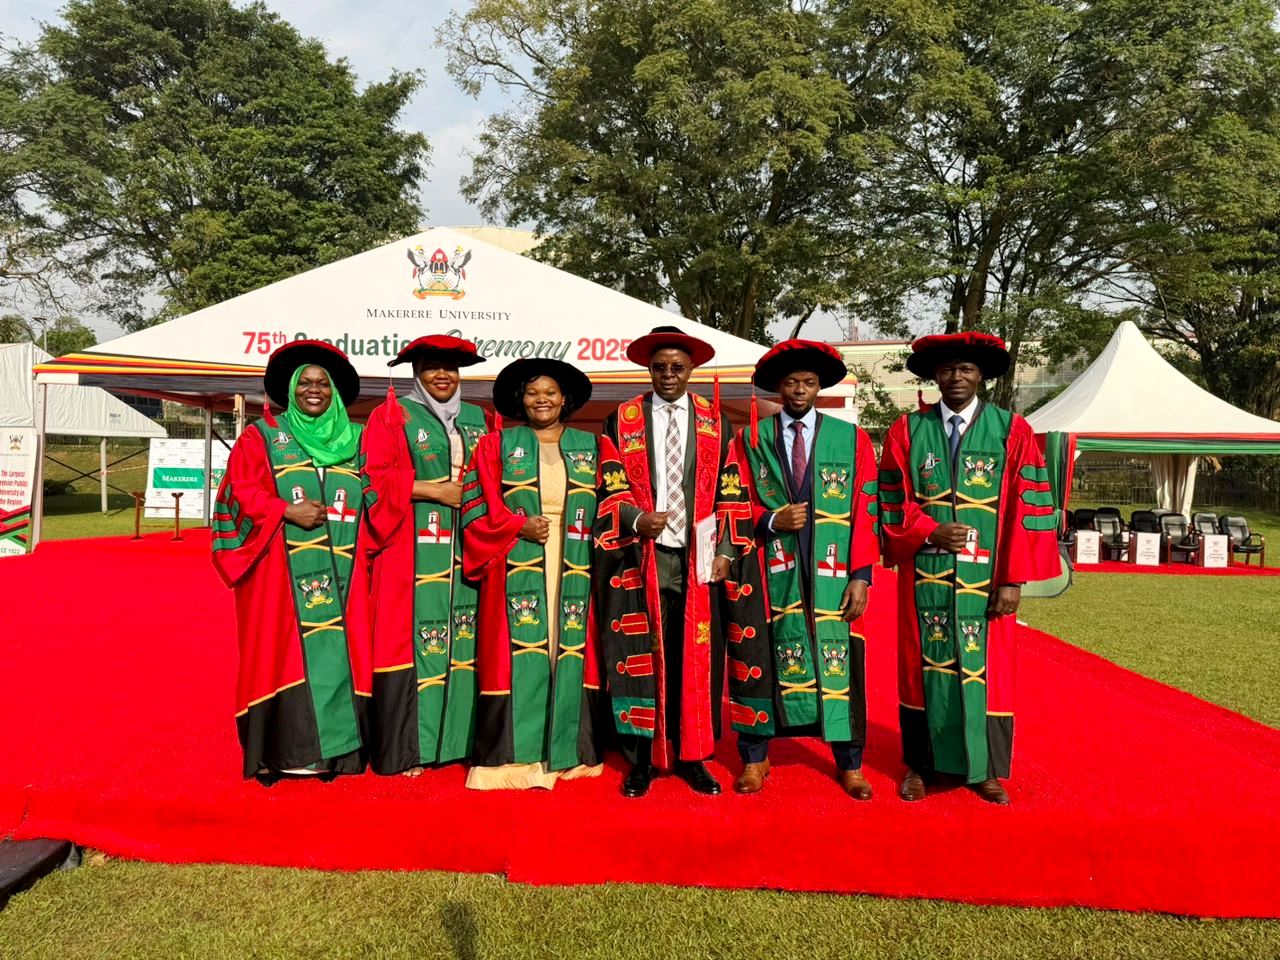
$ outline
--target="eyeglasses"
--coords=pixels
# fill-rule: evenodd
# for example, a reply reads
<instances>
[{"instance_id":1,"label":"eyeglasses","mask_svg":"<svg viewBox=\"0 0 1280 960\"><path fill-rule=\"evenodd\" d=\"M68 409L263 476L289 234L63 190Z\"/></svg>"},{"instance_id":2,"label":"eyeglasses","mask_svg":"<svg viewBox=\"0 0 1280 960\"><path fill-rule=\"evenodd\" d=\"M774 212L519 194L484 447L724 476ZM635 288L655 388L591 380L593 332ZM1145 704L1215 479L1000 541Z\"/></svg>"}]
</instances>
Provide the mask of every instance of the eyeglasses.
<instances>
[{"instance_id":1,"label":"eyeglasses","mask_svg":"<svg viewBox=\"0 0 1280 960\"><path fill-rule=\"evenodd\" d=\"M685 364L672 364L652 363L649 368L652 374L659 375L669 373L678 377L684 375L689 369Z\"/></svg>"}]
</instances>

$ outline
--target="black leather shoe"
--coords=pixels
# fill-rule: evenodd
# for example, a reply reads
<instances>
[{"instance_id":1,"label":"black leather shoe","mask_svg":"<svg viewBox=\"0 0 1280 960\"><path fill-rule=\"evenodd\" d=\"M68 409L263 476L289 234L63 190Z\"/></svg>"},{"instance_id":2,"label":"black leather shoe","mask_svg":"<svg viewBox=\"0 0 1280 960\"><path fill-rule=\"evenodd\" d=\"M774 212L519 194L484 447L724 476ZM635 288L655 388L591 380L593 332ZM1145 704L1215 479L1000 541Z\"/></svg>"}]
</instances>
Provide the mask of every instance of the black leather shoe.
<instances>
[{"instance_id":1,"label":"black leather shoe","mask_svg":"<svg viewBox=\"0 0 1280 960\"><path fill-rule=\"evenodd\" d=\"M635 765L624 779L621 790L623 797L636 798L645 796L649 789L654 773L654 768L650 765Z\"/></svg>"},{"instance_id":2,"label":"black leather shoe","mask_svg":"<svg viewBox=\"0 0 1280 960\"><path fill-rule=\"evenodd\" d=\"M675 767L675 774L692 788L695 792L706 795L719 795L722 791L719 783L709 772L703 762L678 761Z\"/></svg>"}]
</instances>

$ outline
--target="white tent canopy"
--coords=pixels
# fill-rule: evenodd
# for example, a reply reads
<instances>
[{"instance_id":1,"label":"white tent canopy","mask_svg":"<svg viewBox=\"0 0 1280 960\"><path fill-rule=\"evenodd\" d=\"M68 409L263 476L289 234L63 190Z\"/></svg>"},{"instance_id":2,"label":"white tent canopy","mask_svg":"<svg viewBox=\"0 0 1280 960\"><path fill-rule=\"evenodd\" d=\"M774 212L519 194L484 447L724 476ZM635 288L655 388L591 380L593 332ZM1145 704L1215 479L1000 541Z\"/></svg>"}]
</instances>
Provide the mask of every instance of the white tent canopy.
<instances>
[{"instance_id":1,"label":"white tent canopy","mask_svg":"<svg viewBox=\"0 0 1280 960\"><path fill-rule=\"evenodd\" d=\"M1122 321L1103 352L1063 392L1027 417L1037 434L1056 431L1086 435L1126 434L1146 437L1170 434L1216 437L1266 436L1280 441L1280 423L1239 409L1195 384L1158 354L1132 321Z\"/></svg>"},{"instance_id":2,"label":"white tent canopy","mask_svg":"<svg viewBox=\"0 0 1280 960\"><path fill-rule=\"evenodd\" d=\"M1160 356L1131 321L1121 322L1103 352L1061 394L1027 417L1036 434L1059 432L1074 436L1077 452L1106 452L1150 457L1159 506L1189 515L1194 494L1196 462L1199 455L1248 452L1269 453L1280 440L1280 423L1243 411L1196 385Z\"/></svg>"},{"instance_id":3,"label":"white tent canopy","mask_svg":"<svg viewBox=\"0 0 1280 960\"><path fill-rule=\"evenodd\" d=\"M44 421L47 434L104 437L166 437L166 430L101 388L66 384L53 384L48 388ZM32 343L0 344L0 427L37 427L38 407L33 367L50 360L51 356Z\"/></svg>"},{"instance_id":4,"label":"white tent canopy","mask_svg":"<svg viewBox=\"0 0 1280 960\"><path fill-rule=\"evenodd\" d=\"M304 338L329 340L347 352L364 380L363 393L368 400L386 393L389 361L406 342L428 333L451 333L474 341L487 363L466 370L466 381L488 380L517 357L552 356L571 362L591 375L598 399L615 401L635 392L634 384L647 382L647 372L625 359L626 344L660 325L673 324L713 344L721 378L744 394L750 371L764 351L763 346L675 316L667 311L479 239L477 233L439 227L272 284L212 306L41 366L40 382L93 383L203 403L208 399L260 393L261 369L271 351L286 341ZM463 385L472 396L488 397L488 384ZM405 367L396 367L396 378L407 379L412 373ZM712 367L697 371L705 382L717 371Z\"/></svg>"}]
</instances>

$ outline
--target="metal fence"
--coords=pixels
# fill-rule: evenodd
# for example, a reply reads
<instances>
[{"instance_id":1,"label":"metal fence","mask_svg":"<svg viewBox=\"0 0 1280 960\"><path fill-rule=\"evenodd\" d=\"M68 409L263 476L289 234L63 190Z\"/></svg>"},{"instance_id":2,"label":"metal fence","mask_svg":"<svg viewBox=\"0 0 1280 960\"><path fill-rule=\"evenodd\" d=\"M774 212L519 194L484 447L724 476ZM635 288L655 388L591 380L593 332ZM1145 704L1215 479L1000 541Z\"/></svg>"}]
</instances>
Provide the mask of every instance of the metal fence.
<instances>
[{"instance_id":1,"label":"metal fence","mask_svg":"<svg viewBox=\"0 0 1280 960\"><path fill-rule=\"evenodd\" d=\"M101 438L51 435L45 449L43 491L48 498L68 494L85 494L101 491ZM124 437L106 439L107 483L112 497L147 488L149 439ZM151 419L165 429L170 439L203 440L205 432L203 413L183 414ZM224 443L229 450L235 439L235 420L232 414L215 413L213 418L214 444Z\"/></svg>"},{"instance_id":2,"label":"metal fence","mask_svg":"<svg viewBox=\"0 0 1280 960\"><path fill-rule=\"evenodd\" d=\"M169 438L176 439L204 439L204 422L202 413L195 416L185 416L152 418L154 422L166 430ZM229 444L234 441L235 420L233 414L214 412L213 419L215 437L220 436ZM66 447L77 447L84 446L97 448L100 442L99 437L50 436L49 442L51 446ZM129 446L146 445L146 439L130 438L113 438L108 440L108 446Z\"/></svg>"},{"instance_id":3,"label":"metal fence","mask_svg":"<svg viewBox=\"0 0 1280 960\"><path fill-rule=\"evenodd\" d=\"M1279 458L1247 458L1237 457L1211 461L1202 460L1197 475L1194 501L1197 506L1280 512L1280 469L1275 468ZM1149 464L1141 459L1132 461L1078 464L1075 469L1071 495L1073 501L1119 506L1147 506L1155 503L1155 493Z\"/></svg>"}]
</instances>

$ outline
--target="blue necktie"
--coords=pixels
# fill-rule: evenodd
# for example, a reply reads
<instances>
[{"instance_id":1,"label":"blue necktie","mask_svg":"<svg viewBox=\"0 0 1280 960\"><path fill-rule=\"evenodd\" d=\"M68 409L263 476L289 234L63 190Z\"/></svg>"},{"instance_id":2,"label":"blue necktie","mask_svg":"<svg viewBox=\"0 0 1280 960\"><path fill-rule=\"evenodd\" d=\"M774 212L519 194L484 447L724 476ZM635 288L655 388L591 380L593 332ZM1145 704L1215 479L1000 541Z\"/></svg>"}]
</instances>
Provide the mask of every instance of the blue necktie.
<instances>
[{"instance_id":1,"label":"blue necktie","mask_svg":"<svg viewBox=\"0 0 1280 960\"><path fill-rule=\"evenodd\" d=\"M949 439L950 452L950 456L953 463L955 462L960 444L961 438L961 425L965 419L959 414L954 414L948 419L951 426L951 431Z\"/></svg>"}]
</instances>

